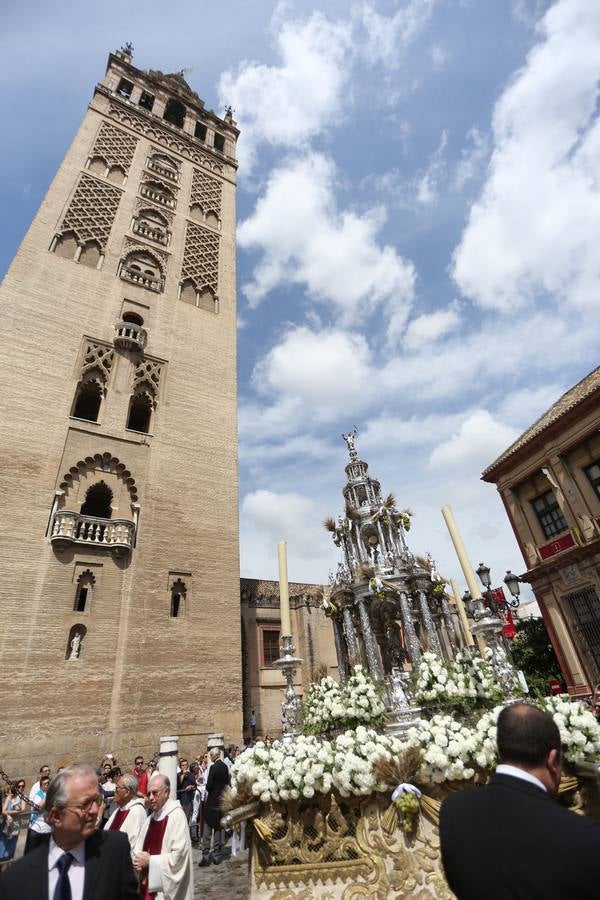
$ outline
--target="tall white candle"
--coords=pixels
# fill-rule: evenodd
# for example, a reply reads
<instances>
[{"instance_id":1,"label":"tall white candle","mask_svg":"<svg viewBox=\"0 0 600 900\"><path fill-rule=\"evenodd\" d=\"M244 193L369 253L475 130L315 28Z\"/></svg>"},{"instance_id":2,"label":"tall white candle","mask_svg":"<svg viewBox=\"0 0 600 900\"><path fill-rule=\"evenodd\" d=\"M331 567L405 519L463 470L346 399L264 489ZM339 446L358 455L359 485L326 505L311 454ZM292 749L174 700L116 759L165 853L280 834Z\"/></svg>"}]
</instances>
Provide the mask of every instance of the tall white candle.
<instances>
[{"instance_id":1,"label":"tall white candle","mask_svg":"<svg viewBox=\"0 0 600 900\"><path fill-rule=\"evenodd\" d=\"M467 645L471 647L474 643L473 635L470 630L465 608L455 579L450 579L450 582L457 610L465 638Z\"/></svg>"},{"instance_id":2,"label":"tall white candle","mask_svg":"<svg viewBox=\"0 0 600 900\"><path fill-rule=\"evenodd\" d=\"M279 580L280 588L280 603L281 635L292 635L291 626L288 583L287 560L287 545L285 541L279 541L278 546Z\"/></svg>"},{"instance_id":3,"label":"tall white candle","mask_svg":"<svg viewBox=\"0 0 600 900\"><path fill-rule=\"evenodd\" d=\"M472 598L476 599L481 597L481 591L476 580L475 574L467 554L456 524L452 511L449 506L444 506L441 511L445 521L469 589Z\"/></svg>"}]
</instances>

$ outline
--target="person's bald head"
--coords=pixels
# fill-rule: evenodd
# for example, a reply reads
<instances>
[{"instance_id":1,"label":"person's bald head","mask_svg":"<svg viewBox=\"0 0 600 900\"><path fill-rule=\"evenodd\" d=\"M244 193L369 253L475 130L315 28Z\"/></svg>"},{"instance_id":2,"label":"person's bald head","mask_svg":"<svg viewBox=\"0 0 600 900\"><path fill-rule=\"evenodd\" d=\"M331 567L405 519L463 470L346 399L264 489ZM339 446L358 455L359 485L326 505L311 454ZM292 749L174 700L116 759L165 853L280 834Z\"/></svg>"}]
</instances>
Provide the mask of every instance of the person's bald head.
<instances>
[{"instance_id":1,"label":"person's bald head","mask_svg":"<svg viewBox=\"0 0 600 900\"><path fill-rule=\"evenodd\" d=\"M158 812L164 805L169 798L170 792L170 781L166 775L158 774L153 776L150 780L147 793L148 797L148 804L152 812Z\"/></svg>"}]
</instances>

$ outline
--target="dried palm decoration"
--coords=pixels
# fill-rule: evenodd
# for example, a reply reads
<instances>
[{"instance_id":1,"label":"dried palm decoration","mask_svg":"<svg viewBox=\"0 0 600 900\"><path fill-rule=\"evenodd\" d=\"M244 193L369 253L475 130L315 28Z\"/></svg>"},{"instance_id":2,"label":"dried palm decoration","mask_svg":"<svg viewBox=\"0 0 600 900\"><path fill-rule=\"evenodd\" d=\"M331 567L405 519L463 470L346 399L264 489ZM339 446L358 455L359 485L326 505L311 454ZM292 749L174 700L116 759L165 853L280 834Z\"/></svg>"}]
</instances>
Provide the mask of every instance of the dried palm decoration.
<instances>
[{"instance_id":1,"label":"dried palm decoration","mask_svg":"<svg viewBox=\"0 0 600 900\"><path fill-rule=\"evenodd\" d=\"M397 757L390 760L383 758L376 759L373 765L373 771L377 779L388 786L392 789L398 785L404 783L411 783L415 777L422 760L422 752L419 748L413 747L409 747Z\"/></svg>"},{"instance_id":2,"label":"dried palm decoration","mask_svg":"<svg viewBox=\"0 0 600 900\"><path fill-rule=\"evenodd\" d=\"M336 524L334 518L328 517L323 521L323 525L326 530L330 532L335 533L336 529Z\"/></svg>"}]
</instances>

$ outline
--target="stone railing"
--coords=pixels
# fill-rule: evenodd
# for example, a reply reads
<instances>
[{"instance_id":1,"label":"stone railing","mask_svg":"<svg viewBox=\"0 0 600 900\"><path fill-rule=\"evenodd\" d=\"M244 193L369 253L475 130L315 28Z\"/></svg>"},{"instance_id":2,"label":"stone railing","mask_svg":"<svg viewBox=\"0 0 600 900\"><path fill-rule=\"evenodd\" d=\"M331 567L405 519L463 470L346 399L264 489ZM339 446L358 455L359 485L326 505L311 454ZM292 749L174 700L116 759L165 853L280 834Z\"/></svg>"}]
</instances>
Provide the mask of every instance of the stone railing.
<instances>
[{"instance_id":1,"label":"stone railing","mask_svg":"<svg viewBox=\"0 0 600 900\"><path fill-rule=\"evenodd\" d=\"M135 524L132 520L118 519L108 519L86 516L67 510L60 510L55 513L50 536L51 542L60 549L65 549L73 544L81 544L103 548L108 550L119 556L125 555L132 549L135 533Z\"/></svg>"},{"instance_id":2,"label":"stone railing","mask_svg":"<svg viewBox=\"0 0 600 900\"><path fill-rule=\"evenodd\" d=\"M162 244L167 245L167 233L157 226L153 227L142 221L136 221L133 226L133 231L136 233Z\"/></svg>"},{"instance_id":3,"label":"stone railing","mask_svg":"<svg viewBox=\"0 0 600 900\"><path fill-rule=\"evenodd\" d=\"M175 208L175 199L155 189L148 185L144 184L140 189L142 196L146 197L158 203L173 209Z\"/></svg>"},{"instance_id":4,"label":"stone railing","mask_svg":"<svg viewBox=\"0 0 600 900\"><path fill-rule=\"evenodd\" d=\"M165 177L174 182L178 182L178 177L177 173L163 166L155 160L150 159L148 162L148 168Z\"/></svg>"},{"instance_id":5,"label":"stone railing","mask_svg":"<svg viewBox=\"0 0 600 900\"><path fill-rule=\"evenodd\" d=\"M162 289L161 281L140 271L140 270L132 268L124 264L121 266L120 275L122 279L126 280L145 288L159 293Z\"/></svg>"},{"instance_id":6,"label":"stone railing","mask_svg":"<svg viewBox=\"0 0 600 900\"><path fill-rule=\"evenodd\" d=\"M146 344L147 338L147 331L139 325L121 320L115 324L115 331L114 346L124 349L133 350L143 350Z\"/></svg>"}]
</instances>

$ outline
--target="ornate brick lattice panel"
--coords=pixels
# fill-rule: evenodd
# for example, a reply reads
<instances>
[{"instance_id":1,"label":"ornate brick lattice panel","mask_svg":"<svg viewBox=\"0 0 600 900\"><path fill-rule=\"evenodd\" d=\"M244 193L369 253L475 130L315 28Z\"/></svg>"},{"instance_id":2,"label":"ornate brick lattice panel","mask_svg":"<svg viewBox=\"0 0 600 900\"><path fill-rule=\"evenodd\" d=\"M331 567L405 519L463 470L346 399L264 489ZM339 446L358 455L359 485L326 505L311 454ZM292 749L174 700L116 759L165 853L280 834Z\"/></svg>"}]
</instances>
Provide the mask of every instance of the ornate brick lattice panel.
<instances>
[{"instance_id":1,"label":"ornate brick lattice panel","mask_svg":"<svg viewBox=\"0 0 600 900\"><path fill-rule=\"evenodd\" d=\"M109 115L138 132L142 133L150 140L154 141L157 145L165 147L192 161L202 167L218 173L222 172L223 166L204 153L192 146L190 142L181 139L156 123L131 111L115 103L111 103L108 111Z\"/></svg>"},{"instance_id":2,"label":"ornate brick lattice panel","mask_svg":"<svg viewBox=\"0 0 600 900\"><path fill-rule=\"evenodd\" d=\"M97 374L106 386L108 382L114 360L114 348L94 341L88 340L85 344L81 375L82 381L90 373Z\"/></svg>"},{"instance_id":3,"label":"ornate brick lattice panel","mask_svg":"<svg viewBox=\"0 0 600 900\"><path fill-rule=\"evenodd\" d=\"M108 166L121 166L127 174L131 163L139 140L127 132L114 126L110 123L103 122L90 155L91 157L100 156Z\"/></svg>"},{"instance_id":4,"label":"ornate brick lattice panel","mask_svg":"<svg viewBox=\"0 0 600 900\"><path fill-rule=\"evenodd\" d=\"M197 290L209 286L216 295L218 286L219 236L193 223L188 223L187 228L181 280L184 281L189 278L194 282Z\"/></svg>"},{"instance_id":5,"label":"ornate brick lattice panel","mask_svg":"<svg viewBox=\"0 0 600 900\"><path fill-rule=\"evenodd\" d=\"M132 389L132 394L147 394L151 399L154 405L157 403L162 369L162 364L156 360L146 357L136 366L134 373L134 377Z\"/></svg>"},{"instance_id":6,"label":"ornate brick lattice panel","mask_svg":"<svg viewBox=\"0 0 600 900\"><path fill-rule=\"evenodd\" d=\"M83 174L72 198L69 207L60 227L61 232L73 230L80 241L96 240L102 250L104 249L115 217L122 193L119 189L99 181L90 176Z\"/></svg>"},{"instance_id":7,"label":"ornate brick lattice panel","mask_svg":"<svg viewBox=\"0 0 600 900\"><path fill-rule=\"evenodd\" d=\"M220 220L221 213L221 206L222 186L220 181L200 171L195 169L193 175L190 205L196 203L200 204L205 212L214 211Z\"/></svg>"}]
</instances>

